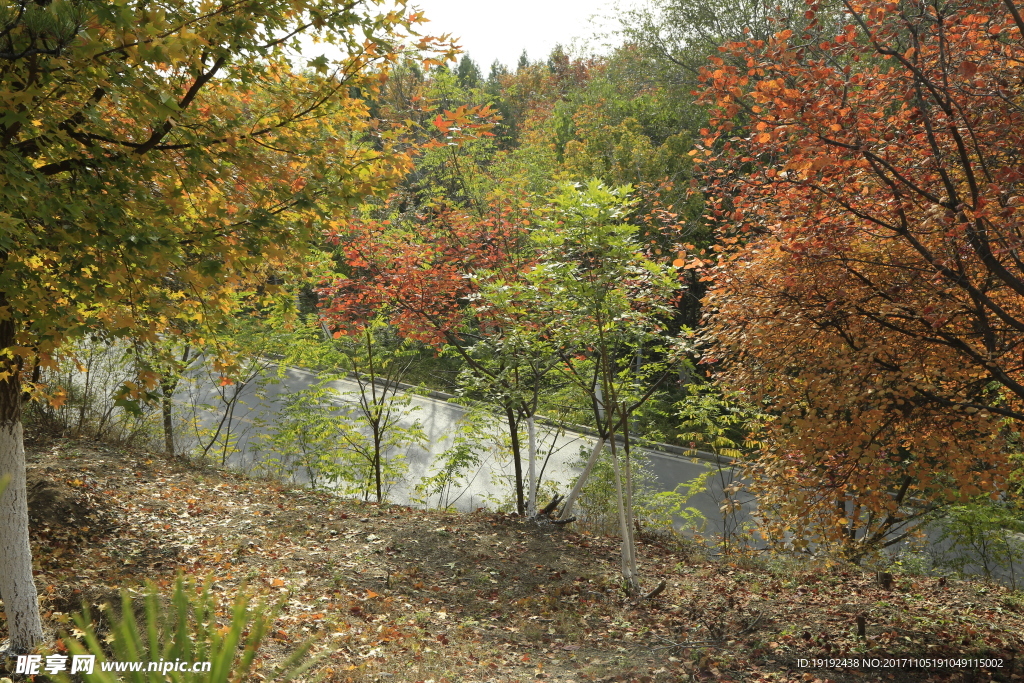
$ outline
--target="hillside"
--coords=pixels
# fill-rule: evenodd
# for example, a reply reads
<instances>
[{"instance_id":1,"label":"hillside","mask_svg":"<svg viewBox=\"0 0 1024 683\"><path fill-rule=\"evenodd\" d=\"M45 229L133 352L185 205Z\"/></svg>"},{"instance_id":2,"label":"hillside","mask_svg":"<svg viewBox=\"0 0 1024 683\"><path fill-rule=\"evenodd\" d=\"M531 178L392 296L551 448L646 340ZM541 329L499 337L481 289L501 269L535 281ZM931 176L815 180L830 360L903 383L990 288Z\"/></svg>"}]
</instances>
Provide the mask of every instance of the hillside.
<instances>
[{"instance_id":1,"label":"hillside","mask_svg":"<svg viewBox=\"0 0 1024 683\"><path fill-rule=\"evenodd\" d=\"M879 585L874 574L854 566L781 557L711 559L694 547L641 534L641 570L650 588L664 578L667 590L648 602L628 600L618 587L618 542L483 511L466 515L366 504L140 453L116 450L97 443L63 440L30 446L30 490L35 558L46 626L57 630L83 601L94 607L151 578L168 587L177 572L211 578L217 594L229 598L241 585L272 598L288 596L286 606L262 652L264 671L304 639L315 638L314 651L328 651L318 668L327 681L368 682L631 681L928 681L1024 680L1024 665L1011 663L1024 647L1024 595L981 583L897 575L889 590ZM991 657L1004 659L1003 669L810 669L798 667L798 658L868 656ZM857 638L857 615L863 615L867 639Z\"/></svg>"}]
</instances>

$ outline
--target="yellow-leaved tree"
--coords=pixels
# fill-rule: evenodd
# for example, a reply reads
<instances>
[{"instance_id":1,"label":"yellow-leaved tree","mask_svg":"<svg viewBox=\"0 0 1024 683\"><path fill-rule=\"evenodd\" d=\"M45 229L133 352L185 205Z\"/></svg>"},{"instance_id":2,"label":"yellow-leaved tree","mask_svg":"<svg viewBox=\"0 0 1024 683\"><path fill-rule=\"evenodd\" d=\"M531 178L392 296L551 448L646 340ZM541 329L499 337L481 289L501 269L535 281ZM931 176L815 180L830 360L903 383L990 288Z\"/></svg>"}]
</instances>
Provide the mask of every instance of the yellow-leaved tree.
<instances>
[{"instance_id":1,"label":"yellow-leaved tree","mask_svg":"<svg viewBox=\"0 0 1024 683\"><path fill-rule=\"evenodd\" d=\"M10 478L0 500L0 587L13 653L30 649L43 638L29 544L21 413L25 396L43 394L32 379L67 339L94 330L151 341L159 335L187 334L230 312L240 290L262 291L299 265L321 217L385 189L408 168L409 160L389 131L368 116L364 98L386 78L389 66L407 49L432 50L438 44L415 33L418 15L406 13L401 0L395 10L377 10L377 0L336 3L319 0L169 0L161 3L114 0L3 0L0 4L0 479ZM332 58L298 59L297 39L305 34L333 44ZM134 390L143 392L156 378L141 376Z\"/></svg>"}]
</instances>

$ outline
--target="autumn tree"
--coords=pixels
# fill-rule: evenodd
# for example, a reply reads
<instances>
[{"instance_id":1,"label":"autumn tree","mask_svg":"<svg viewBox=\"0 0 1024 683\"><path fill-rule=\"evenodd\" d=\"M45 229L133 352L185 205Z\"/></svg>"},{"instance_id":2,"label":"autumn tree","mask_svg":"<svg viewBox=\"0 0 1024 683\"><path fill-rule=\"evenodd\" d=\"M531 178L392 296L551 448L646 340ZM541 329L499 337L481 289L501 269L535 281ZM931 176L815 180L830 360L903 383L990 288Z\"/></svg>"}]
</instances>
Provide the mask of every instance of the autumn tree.
<instances>
[{"instance_id":1,"label":"autumn tree","mask_svg":"<svg viewBox=\"0 0 1024 683\"><path fill-rule=\"evenodd\" d=\"M342 329L343 334L325 350L323 344L316 344L312 356L315 361L304 366L323 368L322 379L349 379L357 383L357 390L340 394L336 399L344 406L341 410L348 425L337 433L337 445L358 465L351 468L357 475L347 477L350 490L361 494L366 501L373 497L379 504L385 501L388 490L402 470L400 449L412 446L423 446L426 438L417 419L410 427L401 425L416 408L410 408L411 395L403 391L403 382L416 357L407 344L397 338L381 317L364 320ZM285 358L294 357L294 351Z\"/></svg>"},{"instance_id":2,"label":"autumn tree","mask_svg":"<svg viewBox=\"0 0 1024 683\"><path fill-rule=\"evenodd\" d=\"M486 333L472 306L487 282L516 282L528 261L527 228L531 221L529 208L495 200L483 217L448 208L418 215L414 222L357 220L336 224L333 231L342 255L345 274L326 280L320 289L324 320L333 326L343 326L383 314L402 337L457 354L482 381L490 386L489 393L504 397L501 407L509 421L516 485L517 508L522 515L526 510L518 417L526 395L508 382L531 374L508 373L508 363L493 364L473 352L480 335Z\"/></svg>"},{"instance_id":3,"label":"autumn tree","mask_svg":"<svg viewBox=\"0 0 1024 683\"><path fill-rule=\"evenodd\" d=\"M539 455L536 420L543 399L566 384L554 370L560 359L553 347L548 324L551 318L532 305L537 293L527 278L525 270L519 270L513 278L493 277L487 272L474 273L480 287L472 296L467 312L470 323L459 336L464 340L459 347L448 345L449 352L465 361L459 377L460 392L470 398L503 407L509 429L514 459L521 460L521 426L526 425L527 461L525 505L521 491L522 468L514 464L517 478L517 506L522 508L521 513L532 517L538 514L537 499L540 481L536 468Z\"/></svg>"},{"instance_id":4,"label":"autumn tree","mask_svg":"<svg viewBox=\"0 0 1024 683\"><path fill-rule=\"evenodd\" d=\"M374 13L372 1L337 4L314 0L219 3L107 4L71 0L40 3L13 1L0 6L0 377L0 477L9 476L11 484L0 499L0 585L13 652L27 650L42 638L29 544L21 407L26 392L38 395L43 389L32 383L33 368L46 365L65 340L95 329L143 340L182 333L173 320L207 320L231 311L234 291L255 288L296 265L321 216L386 186L406 170L407 162L365 116L365 101L354 95L374 89L399 51L397 32L415 29L402 10ZM337 46L340 58L294 62L296 38L311 33ZM133 389L142 392L156 385L152 375L139 378Z\"/></svg>"},{"instance_id":5,"label":"autumn tree","mask_svg":"<svg viewBox=\"0 0 1024 683\"><path fill-rule=\"evenodd\" d=\"M1022 234L1024 21L1014 0L890 1L844 2L849 24L823 39L806 40L802 29L727 46L731 57L704 70L705 99L717 107L702 143L724 249L707 302L711 309L709 361L718 362L722 380L780 415L773 424L775 445L752 462L764 509L778 513L778 532L794 530L803 541L842 542L853 555L900 538L928 506L1006 490L1008 434L1024 420L1024 272ZM807 12L809 31L816 30L816 3Z\"/></svg>"},{"instance_id":6,"label":"autumn tree","mask_svg":"<svg viewBox=\"0 0 1024 683\"><path fill-rule=\"evenodd\" d=\"M563 185L552 199L548 214L532 237L538 248L538 259L525 276L532 299L524 297L535 319L543 321L543 332L559 362L554 366L585 395L599 437L590 457L566 499L560 515L562 521L569 520L574 503L605 446L610 447L622 543L622 576L628 592L638 593L640 585L633 534L633 490L630 441L631 418L655 394L681 360L685 341L668 332L667 323L675 314L672 304L682 285L672 265L647 257L637 237L638 228L627 221L633 202L629 196L630 187L609 188L595 180L584 186ZM620 455L620 436L625 447Z\"/></svg>"}]
</instances>

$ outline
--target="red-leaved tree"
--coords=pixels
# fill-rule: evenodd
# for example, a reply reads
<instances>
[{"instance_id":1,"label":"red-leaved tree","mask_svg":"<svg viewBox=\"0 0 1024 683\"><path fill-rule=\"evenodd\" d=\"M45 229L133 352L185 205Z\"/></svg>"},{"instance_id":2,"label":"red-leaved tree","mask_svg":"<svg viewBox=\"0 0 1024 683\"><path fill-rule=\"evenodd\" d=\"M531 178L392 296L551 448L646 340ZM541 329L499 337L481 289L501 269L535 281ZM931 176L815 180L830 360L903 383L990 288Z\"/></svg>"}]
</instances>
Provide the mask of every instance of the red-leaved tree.
<instances>
[{"instance_id":1,"label":"red-leaved tree","mask_svg":"<svg viewBox=\"0 0 1024 683\"><path fill-rule=\"evenodd\" d=\"M376 220L353 221L336 225L330 237L340 249L346 274L321 285L322 317L329 324L342 327L383 314L402 336L439 348L447 346L460 354L470 370L484 380L504 386L502 408L509 422L516 484L517 509L521 515L526 511L519 431L520 422L536 411L536 395L531 402L515 384L517 377L526 378L537 373L507 373L473 355L469 349L483 336L500 335L508 324L507 315L476 304L485 283L517 282L530 262L525 247L530 221L529 208L495 200L483 216L445 207L420 214L412 225Z\"/></svg>"},{"instance_id":2,"label":"red-leaved tree","mask_svg":"<svg viewBox=\"0 0 1024 683\"><path fill-rule=\"evenodd\" d=\"M724 381L777 412L775 447L752 462L763 506L776 512L783 527L807 540L855 542L855 549L892 542L929 505L1005 488L1009 438L1024 418L1024 211L1024 21L1014 0L844 0L848 25L830 33L815 24L816 3L810 5L806 32L784 31L768 41L733 43L704 73L704 98L716 108L698 156L707 166L725 253L709 273L710 360L717 361Z\"/></svg>"}]
</instances>

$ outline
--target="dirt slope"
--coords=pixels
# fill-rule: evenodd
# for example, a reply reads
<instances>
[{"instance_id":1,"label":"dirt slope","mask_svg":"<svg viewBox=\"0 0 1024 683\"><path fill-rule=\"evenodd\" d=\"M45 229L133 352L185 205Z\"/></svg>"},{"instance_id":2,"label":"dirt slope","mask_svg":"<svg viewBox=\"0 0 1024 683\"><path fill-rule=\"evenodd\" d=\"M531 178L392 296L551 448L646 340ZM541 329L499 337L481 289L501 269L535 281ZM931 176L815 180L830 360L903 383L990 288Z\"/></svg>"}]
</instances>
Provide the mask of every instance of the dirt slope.
<instances>
[{"instance_id":1,"label":"dirt slope","mask_svg":"<svg viewBox=\"0 0 1024 683\"><path fill-rule=\"evenodd\" d=\"M851 565L780 558L709 559L702 553L648 537L639 548L643 575L651 587L664 578L668 588L651 602L628 600L617 587L618 560L616 539L593 537L487 512L459 515L345 501L332 496L85 442L57 441L30 451L30 482L37 577L47 625L56 633L83 602L95 606L117 598L118 591L153 579L168 587L177 572L211 579L216 593L230 599L239 588L288 601L262 654L263 671L310 636L316 651L327 651L318 671L329 681L449 682L568 681L934 681L1024 680L1024 662L1014 663L1024 647L1024 595L977 583L898 575L888 590L870 573ZM866 657L991 657L1003 660L1003 668L870 667L814 668L800 665L800 659ZM857 616L863 616L866 638L857 637Z\"/></svg>"}]
</instances>

